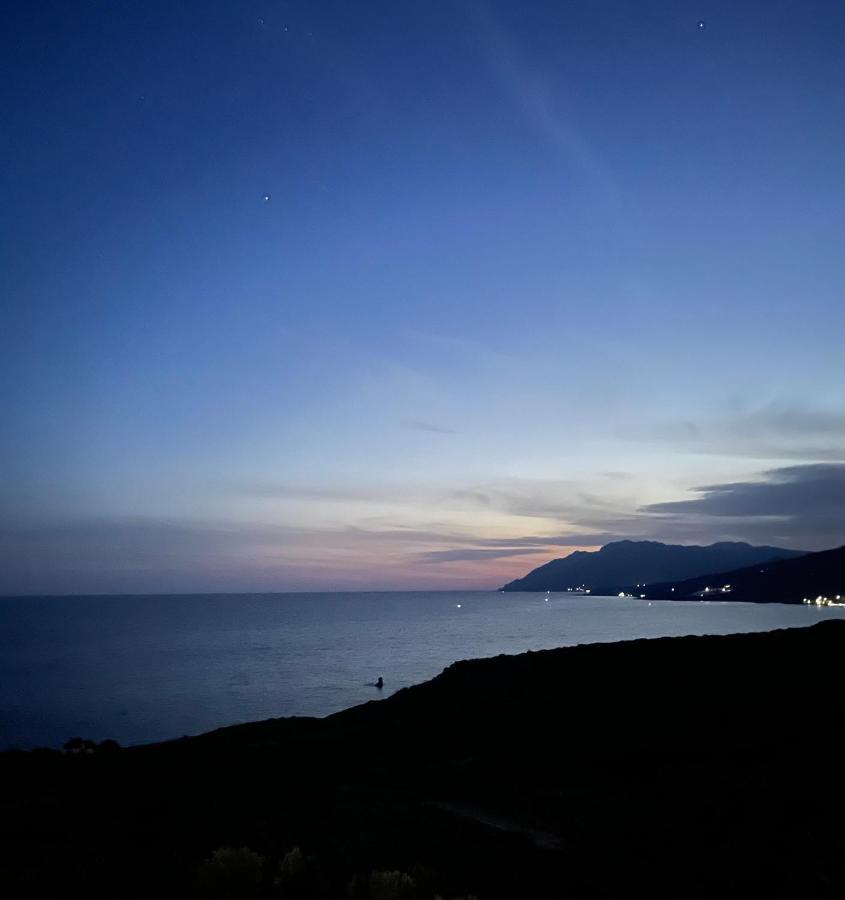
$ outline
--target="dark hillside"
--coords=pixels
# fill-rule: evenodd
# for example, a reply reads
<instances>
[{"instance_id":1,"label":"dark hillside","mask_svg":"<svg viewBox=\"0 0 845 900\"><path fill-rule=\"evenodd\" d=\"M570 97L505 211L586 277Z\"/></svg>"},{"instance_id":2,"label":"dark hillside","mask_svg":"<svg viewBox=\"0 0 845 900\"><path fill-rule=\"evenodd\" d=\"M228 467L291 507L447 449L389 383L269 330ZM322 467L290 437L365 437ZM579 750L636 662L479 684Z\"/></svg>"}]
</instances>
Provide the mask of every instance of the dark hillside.
<instances>
[{"instance_id":1,"label":"dark hillside","mask_svg":"<svg viewBox=\"0 0 845 900\"><path fill-rule=\"evenodd\" d=\"M802 603L805 599L814 601L818 597L835 600L836 596L845 597L845 546L836 549L808 554L796 559L783 560L676 582L648 585L638 590L648 598L669 600L698 599L701 592L714 595L715 599L750 602Z\"/></svg>"},{"instance_id":2,"label":"dark hillside","mask_svg":"<svg viewBox=\"0 0 845 900\"><path fill-rule=\"evenodd\" d=\"M707 897L736 891L784 896L841 896L845 881L840 836L845 792L840 762L845 734L840 685L845 646L845 622L832 621L805 629L722 637L693 637L586 646L456 663L430 682L324 719L274 719L160 745L92 754L12 753L0 757L3 797L1 886L6 896L121 897L173 896L452 897L473 893L481 899L525 897ZM263 857L255 885L221 894L220 869L201 864L216 848L246 846ZM285 892L274 882L281 857L296 846L315 858L310 876ZM388 893L369 879L371 870L401 870L413 881Z\"/></svg>"}]
</instances>

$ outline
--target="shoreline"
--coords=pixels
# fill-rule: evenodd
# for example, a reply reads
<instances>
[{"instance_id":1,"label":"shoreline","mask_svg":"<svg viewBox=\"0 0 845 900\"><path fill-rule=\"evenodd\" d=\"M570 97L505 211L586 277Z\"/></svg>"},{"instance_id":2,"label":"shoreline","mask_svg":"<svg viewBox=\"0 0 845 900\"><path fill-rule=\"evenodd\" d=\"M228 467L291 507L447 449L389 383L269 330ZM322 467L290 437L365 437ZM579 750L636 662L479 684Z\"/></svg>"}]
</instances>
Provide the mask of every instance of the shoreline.
<instances>
[{"instance_id":1,"label":"shoreline","mask_svg":"<svg viewBox=\"0 0 845 900\"><path fill-rule=\"evenodd\" d=\"M384 694L430 679L456 660L583 643L670 635L747 632L802 625L844 614L842 609L811 611L801 605L728 603L648 606L647 601L562 594L551 598L532 594L466 593L445 596L394 594L385 599L349 596L338 601L234 599L209 604L192 598L179 602L137 600L120 607L105 600L83 604L79 614L74 601L58 601L44 613L22 601L9 613L19 616L27 627L13 628L1 659L6 677L0 688L0 705L8 712L0 724L0 748L61 747L69 738L114 739L126 747L198 734L223 726L288 715L323 717L379 696L367 683L382 673L386 680ZM195 648L186 657L183 644ZM289 632L288 623L301 623Z\"/></svg>"},{"instance_id":2,"label":"shoreline","mask_svg":"<svg viewBox=\"0 0 845 900\"><path fill-rule=\"evenodd\" d=\"M160 726L153 729L155 736L128 738L118 730L95 725L90 728L73 726L58 733L53 728L54 740L31 740L11 738L0 747L0 752L57 752L72 738L84 739L89 746L94 742L106 741L110 746L116 741L125 749L196 738L221 729L247 726L257 721L312 718L322 720L371 701L384 702L398 691L416 687L435 678L456 663L567 649L575 647L624 644L643 640L654 641L665 637L680 638L728 636L734 634L765 634L773 631L809 628L821 621L845 621L842 610L813 604L816 613L804 612L785 621L776 615L773 621L760 622L734 621L730 630L722 630L724 625L709 626L699 618L684 631L679 628L675 633L668 630L636 627L622 637L610 634L582 636L578 630L561 636L563 641L575 639L578 643L564 643L539 639L534 647L506 648L498 652L494 649L484 653L446 658L439 662L439 667L422 673L413 681L401 670L393 672L384 692L366 689L352 700L323 710L307 709L288 713L278 704L271 704L264 715L220 717L203 727L164 729ZM683 602L685 608L705 607L740 608L774 607L805 610L809 604L752 603L715 598ZM609 595L595 598L597 610L604 599L611 602L619 611L629 607L628 600L633 599L632 607L658 606L657 601L648 601L638 598L621 598ZM532 600L533 592L518 592L523 602ZM544 609L547 604L539 603L539 609Z\"/></svg>"},{"instance_id":3,"label":"shoreline","mask_svg":"<svg viewBox=\"0 0 845 900\"><path fill-rule=\"evenodd\" d=\"M50 872L61 872L66 896L135 896L205 896L195 881L216 849L246 847L262 858L261 882L272 897L273 873L294 847L313 859L320 892L300 896L369 898L369 872L399 871L426 890L414 896L507 898L569 892L573 896L706 896L733 885L812 897L845 885L837 839L845 782L837 766L825 765L818 781L819 761L839 758L845 735L838 696L845 646L845 621L835 619L805 627L733 635L670 637L585 645L456 662L429 681L322 718L281 718L230 726L193 737L91 755L36 751L0 755L0 772L9 786L3 829L4 860L0 886L16 897L23 883L50 888ZM81 861L81 870L67 869L68 854Z\"/></svg>"}]
</instances>

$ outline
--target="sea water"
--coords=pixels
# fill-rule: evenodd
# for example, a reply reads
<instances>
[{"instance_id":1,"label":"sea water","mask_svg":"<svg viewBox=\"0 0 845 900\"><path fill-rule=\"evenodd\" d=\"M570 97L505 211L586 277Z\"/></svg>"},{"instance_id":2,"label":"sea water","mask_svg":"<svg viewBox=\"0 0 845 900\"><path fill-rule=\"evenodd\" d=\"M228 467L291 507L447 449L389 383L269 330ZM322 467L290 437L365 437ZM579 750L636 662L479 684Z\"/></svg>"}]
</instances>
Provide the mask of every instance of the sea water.
<instances>
[{"instance_id":1,"label":"sea water","mask_svg":"<svg viewBox=\"0 0 845 900\"><path fill-rule=\"evenodd\" d=\"M455 660L578 644L670 635L747 632L808 625L832 616L845 617L845 610L801 606L700 602L660 602L590 595L481 592L387 592L375 593L50 597L0 598L0 747L59 746L70 737L113 738L127 745L199 733L216 727L276 716L322 716L433 677ZM385 679L382 692L370 686L380 675Z\"/></svg>"}]
</instances>

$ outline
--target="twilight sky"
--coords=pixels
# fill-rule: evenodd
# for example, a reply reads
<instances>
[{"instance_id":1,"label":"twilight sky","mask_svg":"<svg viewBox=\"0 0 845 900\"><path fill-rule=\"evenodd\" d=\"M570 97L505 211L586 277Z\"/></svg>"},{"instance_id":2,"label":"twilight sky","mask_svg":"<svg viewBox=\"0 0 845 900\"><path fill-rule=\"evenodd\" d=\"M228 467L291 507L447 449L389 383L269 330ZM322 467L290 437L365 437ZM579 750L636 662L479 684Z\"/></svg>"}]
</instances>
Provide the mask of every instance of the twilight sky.
<instances>
[{"instance_id":1,"label":"twilight sky","mask_svg":"<svg viewBox=\"0 0 845 900\"><path fill-rule=\"evenodd\" d=\"M624 536L698 544L736 538L816 550L845 542L845 371L843 367L843 8L839 0L456 2L155 2L5 3L0 18L0 296L2 300L0 371L0 593L494 587L553 557Z\"/></svg>"}]
</instances>

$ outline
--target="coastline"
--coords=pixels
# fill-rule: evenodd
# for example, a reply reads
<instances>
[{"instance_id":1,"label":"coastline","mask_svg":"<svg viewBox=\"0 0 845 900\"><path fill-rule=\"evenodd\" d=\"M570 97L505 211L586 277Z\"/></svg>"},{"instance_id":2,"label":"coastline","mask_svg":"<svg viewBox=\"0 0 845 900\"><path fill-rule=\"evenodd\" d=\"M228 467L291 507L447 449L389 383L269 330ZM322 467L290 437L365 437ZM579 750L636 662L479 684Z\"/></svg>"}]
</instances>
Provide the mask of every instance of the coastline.
<instances>
[{"instance_id":1,"label":"coastline","mask_svg":"<svg viewBox=\"0 0 845 900\"><path fill-rule=\"evenodd\" d=\"M60 747L73 735L95 740L112 738L127 746L201 734L223 726L289 715L322 717L432 678L456 660L589 643L690 634L731 634L804 625L845 612L779 604L704 603L660 604L615 597L451 592L443 594L327 595L315 604L309 595L151 598L113 605L109 597L79 604L70 597L35 608L24 600L3 612L4 623L17 618L22 625L5 630L7 642L0 653L0 710L7 712L0 722L0 748ZM366 685L382 673L387 681L381 693Z\"/></svg>"},{"instance_id":2,"label":"coastline","mask_svg":"<svg viewBox=\"0 0 845 900\"><path fill-rule=\"evenodd\" d=\"M840 755L845 731L837 698L845 646L845 621L833 620L803 628L724 636L665 638L577 646L454 663L432 680L327 717L274 719L223 728L199 736L89 756L39 751L2 754L0 765L8 790L3 830L7 896L19 896L24 882L47 890L60 872L66 895L108 896L119 883L121 896L204 896L195 878L215 848L247 846L274 867L296 846L316 858L324 897L346 896L351 881L373 871L400 871L445 897L541 896L551 889L576 896L702 895L734 885L820 896L845 883L835 836L845 792L839 767L819 762ZM67 868L68 854L80 864Z\"/></svg>"}]
</instances>

